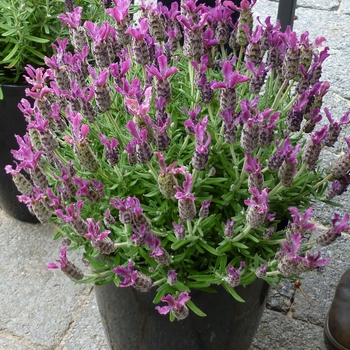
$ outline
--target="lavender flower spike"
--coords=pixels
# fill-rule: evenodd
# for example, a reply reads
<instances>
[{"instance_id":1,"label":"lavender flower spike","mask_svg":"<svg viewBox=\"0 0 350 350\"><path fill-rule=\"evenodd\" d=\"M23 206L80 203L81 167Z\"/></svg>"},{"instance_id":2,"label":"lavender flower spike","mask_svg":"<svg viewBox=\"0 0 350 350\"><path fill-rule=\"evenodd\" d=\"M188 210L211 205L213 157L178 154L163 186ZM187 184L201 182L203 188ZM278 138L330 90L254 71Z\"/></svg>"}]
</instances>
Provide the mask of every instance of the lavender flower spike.
<instances>
[{"instance_id":1,"label":"lavender flower spike","mask_svg":"<svg viewBox=\"0 0 350 350\"><path fill-rule=\"evenodd\" d=\"M227 272L226 282L227 282L229 286L233 288L237 287L240 283L241 275L241 271L246 264L244 261L241 261L240 266L238 269L234 268L230 263Z\"/></svg>"},{"instance_id":2,"label":"lavender flower spike","mask_svg":"<svg viewBox=\"0 0 350 350\"><path fill-rule=\"evenodd\" d=\"M350 231L350 227L348 224L349 220L350 222L350 217L348 213L344 215L343 219L341 221L341 217L338 213L334 213L334 216L332 220L332 227L329 229L324 233L317 238L316 242L322 246L324 246L328 245L332 243L339 237L340 237L342 232L348 232Z\"/></svg>"},{"instance_id":3,"label":"lavender flower spike","mask_svg":"<svg viewBox=\"0 0 350 350\"><path fill-rule=\"evenodd\" d=\"M244 201L244 202L249 208L246 215L246 219L248 223L251 227L256 228L260 227L264 222L269 208L268 203L268 192L269 188L263 189L261 193L256 188L252 188L249 190L253 196L251 198Z\"/></svg>"},{"instance_id":4,"label":"lavender flower spike","mask_svg":"<svg viewBox=\"0 0 350 350\"><path fill-rule=\"evenodd\" d=\"M104 232L100 232L100 221L98 221L95 225L94 220L95 219L89 218L85 219L88 223L88 232L84 237L92 241L91 242L92 247L96 249L100 254L104 254L107 255L112 253L116 251L116 247L113 241L108 237L106 237L110 234L110 230L105 230Z\"/></svg>"},{"instance_id":5,"label":"lavender flower spike","mask_svg":"<svg viewBox=\"0 0 350 350\"><path fill-rule=\"evenodd\" d=\"M79 280L83 279L84 275L84 274L81 269L68 260L67 256L66 256L68 248L66 245L65 247L61 248L60 253L60 259L55 261L59 262L57 264L53 262L47 264L47 269L51 270L52 269L59 269L70 278L74 280Z\"/></svg>"},{"instance_id":6,"label":"lavender flower spike","mask_svg":"<svg viewBox=\"0 0 350 350\"><path fill-rule=\"evenodd\" d=\"M188 315L189 311L185 303L190 300L190 297L187 292L181 292L177 298L175 298L171 295L169 294L161 299L161 301L169 303L167 304L169 305L163 307L157 306L156 309L159 313L163 315L168 314L171 310L177 320L181 320L185 319Z\"/></svg>"},{"instance_id":7,"label":"lavender flower spike","mask_svg":"<svg viewBox=\"0 0 350 350\"><path fill-rule=\"evenodd\" d=\"M123 281L119 282L119 287L127 287L131 286L137 290L141 292L149 292L152 287L152 282L151 278L147 276L138 270L134 270L134 261L130 261L127 267L119 266L113 269L113 272L117 275L123 278Z\"/></svg>"},{"instance_id":8,"label":"lavender flower spike","mask_svg":"<svg viewBox=\"0 0 350 350\"><path fill-rule=\"evenodd\" d=\"M196 216L196 208L194 202L196 198L191 192L192 188L192 184L193 180L191 174L185 172L185 180L183 183L183 187L177 186L177 185L173 187L178 191L175 194L175 198L178 199L178 205L179 215L182 220L193 220Z\"/></svg>"}]
</instances>

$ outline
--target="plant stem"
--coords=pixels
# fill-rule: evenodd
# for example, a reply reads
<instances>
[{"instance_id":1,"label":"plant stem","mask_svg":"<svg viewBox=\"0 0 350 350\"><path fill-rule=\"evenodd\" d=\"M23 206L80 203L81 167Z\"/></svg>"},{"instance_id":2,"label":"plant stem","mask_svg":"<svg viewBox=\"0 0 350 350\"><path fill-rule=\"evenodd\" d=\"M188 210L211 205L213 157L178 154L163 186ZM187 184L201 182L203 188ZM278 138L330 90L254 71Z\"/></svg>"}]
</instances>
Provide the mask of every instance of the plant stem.
<instances>
[{"instance_id":1,"label":"plant stem","mask_svg":"<svg viewBox=\"0 0 350 350\"><path fill-rule=\"evenodd\" d=\"M158 177L157 173L153 167L150 161L146 164L149 166L149 169L155 180L158 182Z\"/></svg>"},{"instance_id":2,"label":"plant stem","mask_svg":"<svg viewBox=\"0 0 350 350\"><path fill-rule=\"evenodd\" d=\"M224 44L220 44L221 53L222 59L222 61L226 61L227 53L226 55L226 50Z\"/></svg>"},{"instance_id":3,"label":"plant stem","mask_svg":"<svg viewBox=\"0 0 350 350\"><path fill-rule=\"evenodd\" d=\"M316 189L321 186L321 185L327 181L329 181L333 176L333 174L330 174L328 175L322 180L313 186L314 188L315 189Z\"/></svg>"},{"instance_id":4,"label":"plant stem","mask_svg":"<svg viewBox=\"0 0 350 350\"><path fill-rule=\"evenodd\" d=\"M167 281L167 277L166 279L165 277L161 279L156 281L152 284L152 287L157 286L166 282Z\"/></svg>"},{"instance_id":5,"label":"plant stem","mask_svg":"<svg viewBox=\"0 0 350 350\"><path fill-rule=\"evenodd\" d=\"M280 102L280 98L284 90L287 86L289 81L288 79L285 79L278 92L275 97L274 101L271 107L272 111L273 110L275 109L278 102Z\"/></svg>"},{"instance_id":6,"label":"plant stem","mask_svg":"<svg viewBox=\"0 0 350 350\"><path fill-rule=\"evenodd\" d=\"M272 190L269 194L269 196L272 196L277 193L283 188L283 185L280 181Z\"/></svg>"},{"instance_id":7,"label":"plant stem","mask_svg":"<svg viewBox=\"0 0 350 350\"><path fill-rule=\"evenodd\" d=\"M234 169L236 176L237 179L239 177L238 168L237 160L233 146L233 144L230 144L230 148L231 154L234 164Z\"/></svg>"},{"instance_id":8,"label":"plant stem","mask_svg":"<svg viewBox=\"0 0 350 350\"><path fill-rule=\"evenodd\" d=\"M277 270L275 271L271 271L266 273L266 276L271 276L278 275L282 274Z\"/></svg>"},{"instance_id":9,"label":"plant stem","mask_svg":"<svg viewBox=\"0 0 350 350\"><path fill-rule=\"evenodd\" d=\"M97 171L98 174L110 183L112 184L116 183L111 179L99 168Z\"/></svg>"},{"instance_id":10,"label":"plant stem","mask_svg":"<svg viewBox=\"0 0 350 350\"><path fill-rule=\"evenodd\" d=\"M250 231L252 227L248 224L248 226L238 235L231 240L234 242L236 242L240 240L246 236Z\"/></svg>"},{"instance_id":11,"label":"plant stem","mask_svg":"<svg viewBox=\"0 0 350 350\"><path fill-rule=\"evenodd\" d=\"M179 157L183 154L182 153L187 146L190 136L190 135L187 134L185 139L180 150L179 149L179 153L178 158L181 158Z\"/></svg>"},{"instance_id":12,"label":"plant stem","mask_svg":"<svg viewBox=\"0 0 350 350\"><path fill-rule=\"evenodd\" d=\"M189 59L188 65L189 73L189 74L191 90L191 95L193 98L194 86L194 68L191 63Z\"/></svg>"},{"instance_id":13,"label":"plant stem","mask_svg":"<svg viewBox=\"0 0 350 350\"><path fill-rule=\"evenodd\" d=\"M192 224L191 220L187 220L187 226L188 232L190 236L193 236Z\"/></svg>"},{"instance_id":14,"label":"plant stem","mask_svg":"<svg viewBox=\"0 0 350 350\"><path fill-rule=\"evenodd\" d=\"M240 49L238 58L236 64L236 68L237 72L239 70L243 55L244 51L244 47L242 46L240 46Z\"/></svg>"}]
</instances>

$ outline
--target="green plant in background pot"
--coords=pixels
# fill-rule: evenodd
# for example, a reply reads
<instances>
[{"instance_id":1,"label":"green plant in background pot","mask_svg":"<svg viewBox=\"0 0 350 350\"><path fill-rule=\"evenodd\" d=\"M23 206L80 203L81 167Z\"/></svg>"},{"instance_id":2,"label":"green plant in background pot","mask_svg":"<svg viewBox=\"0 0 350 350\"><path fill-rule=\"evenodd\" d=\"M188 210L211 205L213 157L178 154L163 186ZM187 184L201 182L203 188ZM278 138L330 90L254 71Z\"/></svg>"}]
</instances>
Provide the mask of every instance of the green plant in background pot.
<instances>
[{"instance_id":1,"label":"green plant in background pot","mask_svg":"<svg viewBox=\"0 0 350 350\"><path fill-rule=\"evenodd\" d=\"M10 150L16 146L16 141L13 135L17 134L23 136L26 130L26 124L17 106L20 101L25 95L24 89L29 86L23 77L26 64L36 68L44 65L44 57L52 55L54 51L52 45L56 38L67 34L68 30L56 16L65 12L65 7L72 9L72 5L70 1L65 2L61 0L52 1L46 0L2 0L0 4L0 111L1 117L0 140L0 206L12 216L23 221L36 221L24 205L18 202L15 196L19 194L8 174L5 173L4 167L12 158ZM92 19L104 16L103 7L98 0L79 1L84 8L85 15Z\"/></svg>"},{"instance_id":2,"label":"green plant in background pot","mask_svg":"<svg viewBox=\"0 0 350 350\"><path fill-rule=\"evenodd\" d=\"M263 306L267 283L273 283L325 265L328 260L308 251L313 246L330 244L345 231L349 231L349 216L335 215L329 230L309 243L305 234L317 228L310 220L315 202L329 200L345 191L349 182L350 152L340 157L327 175L319 166L320 154L339 140L342 124L349 124L348 111L342 116L332 116L330 111L322 106L322 99L329 89L329 82L320 80L322 64L329 54L322 37L311 41L307 32L299 36L289 29L283 34L269 17L254 27L251 9L255 1L242 0L239 7L228 0L212 9L185 0L182 15L176 2L170 7L141 4L141 17L137 23L130 23L128 1L116 0L107 11L108 20L101 23L81 20L81 7L60 17L69 27L70 39L76 50L67 52L68 38L57 41L55 55L45 59L48 69L29 67L27 81L33 86L26 94L35 100L33 106L24 98L20 106L28 123L28 131L24 137L17 136L19 149L12 151L17 163L6 168L23 194L19 197L43 223L49 222L57 228L55 239L61 238L63 243L59 260L48 265L48 269L60 269L77 283L95 282L98 302L106 330L117 327L117 337L109 336L112 348L138 349L141 343L146 349L167 348L203 349L202 343L213 349L247 348L260 316L247 317L255 305ZM85 272L68 258L71 250L80 250L85 263L89 263L93 273ZM233 11L241 12L237 26L229 21ZM118 305L116 311L102 302L102 296ZM164 313L182 322L164 322ZM30 181L20 174L23 170L30 175ZM184 44L180 46L181 29L184 34ZM234 309L246 306L241 315ZM226 51L227 42L231 48L231 54ZM109 310L113 319L106 317Z\"/></svg>"}]
</instances>

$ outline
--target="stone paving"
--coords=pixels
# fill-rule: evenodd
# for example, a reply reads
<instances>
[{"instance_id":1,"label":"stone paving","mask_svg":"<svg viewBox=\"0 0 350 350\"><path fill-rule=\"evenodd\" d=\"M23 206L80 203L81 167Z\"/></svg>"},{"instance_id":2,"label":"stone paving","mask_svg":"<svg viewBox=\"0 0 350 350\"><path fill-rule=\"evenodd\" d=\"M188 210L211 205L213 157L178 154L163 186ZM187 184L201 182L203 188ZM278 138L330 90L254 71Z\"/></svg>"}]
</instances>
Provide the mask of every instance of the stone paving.
<instances>
[{"instance_id":1,"label":"stone paving","mask_svg":"<svg viewBox=\"0 0 350 350\"><path fill-rule=\"evenodd\" d=\"M107 350L108 346L101 326L92 285L75 285L59 273L50 272L45 269L46 264L55 258L59 249L59 242L52 242L53 230L50 226L25 223L14 220L0 209L0 308L1 312L0 325L0 349L23 350ZM323 340L323 323L334 294L339 278L350 265L350 235L345 234L335 244L321 249L323 255L333 259L326 267L307 274L301 285L311 301L312 305L307 302L300 290L294 287L293 281L284 281L272 289L261 323L250 350L303 350L326 349ZM350 95L350 86L348 70L348 59L350 52L348 25L350 18L350 0L330 0L326 1L300 0L297 7L294 28L298 33L309 30L311 38L322 35L328 39L327 43L330 47L331 57L327 59L324 65L323 80L331 81L331 90L326 96L325 105L330 108L333 115L339 118L349 105ZM318 205L314 218L318 228L317 235L329 225L334 209L324 204ZM258 0L255 9L255 14L263 18L269 15L276 19L278 5L276 1L268 0ZM339 142L334 149L323 156L323 163L325 167L343 152L344 143ZM342 214L349 210L349 193L339 201L345 207L336 209ZM347 128L344 133L349 134Z\"/></svg>"}]
</instances>

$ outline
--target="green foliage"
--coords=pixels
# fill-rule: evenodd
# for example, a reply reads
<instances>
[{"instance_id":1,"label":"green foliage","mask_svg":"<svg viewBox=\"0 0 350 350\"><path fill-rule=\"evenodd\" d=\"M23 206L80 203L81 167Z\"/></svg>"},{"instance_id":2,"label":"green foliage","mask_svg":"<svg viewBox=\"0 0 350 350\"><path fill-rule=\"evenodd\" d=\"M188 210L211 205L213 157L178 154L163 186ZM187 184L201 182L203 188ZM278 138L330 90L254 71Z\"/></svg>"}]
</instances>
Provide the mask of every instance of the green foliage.
<instances>
[{"instance_id":1,"label":"green foliage","mask_svg":"<svg viewBox=\"0 0 350 350\"><path fill-rule=\"evenodd\" d=\"M67 28L63 26L57 16L65 12L65 0L0 0L0 83L15 83L21 80L24 73L24 67L29 64L35 67L44 65L44 56L50 57L54 52L51 44L56 42L56 38L65 36L68 32ZM95 20L97 21L104 17L104 11L99 0L80 0L75 2L84 8L84 19Z\"/></svg>"}]
</instances>

